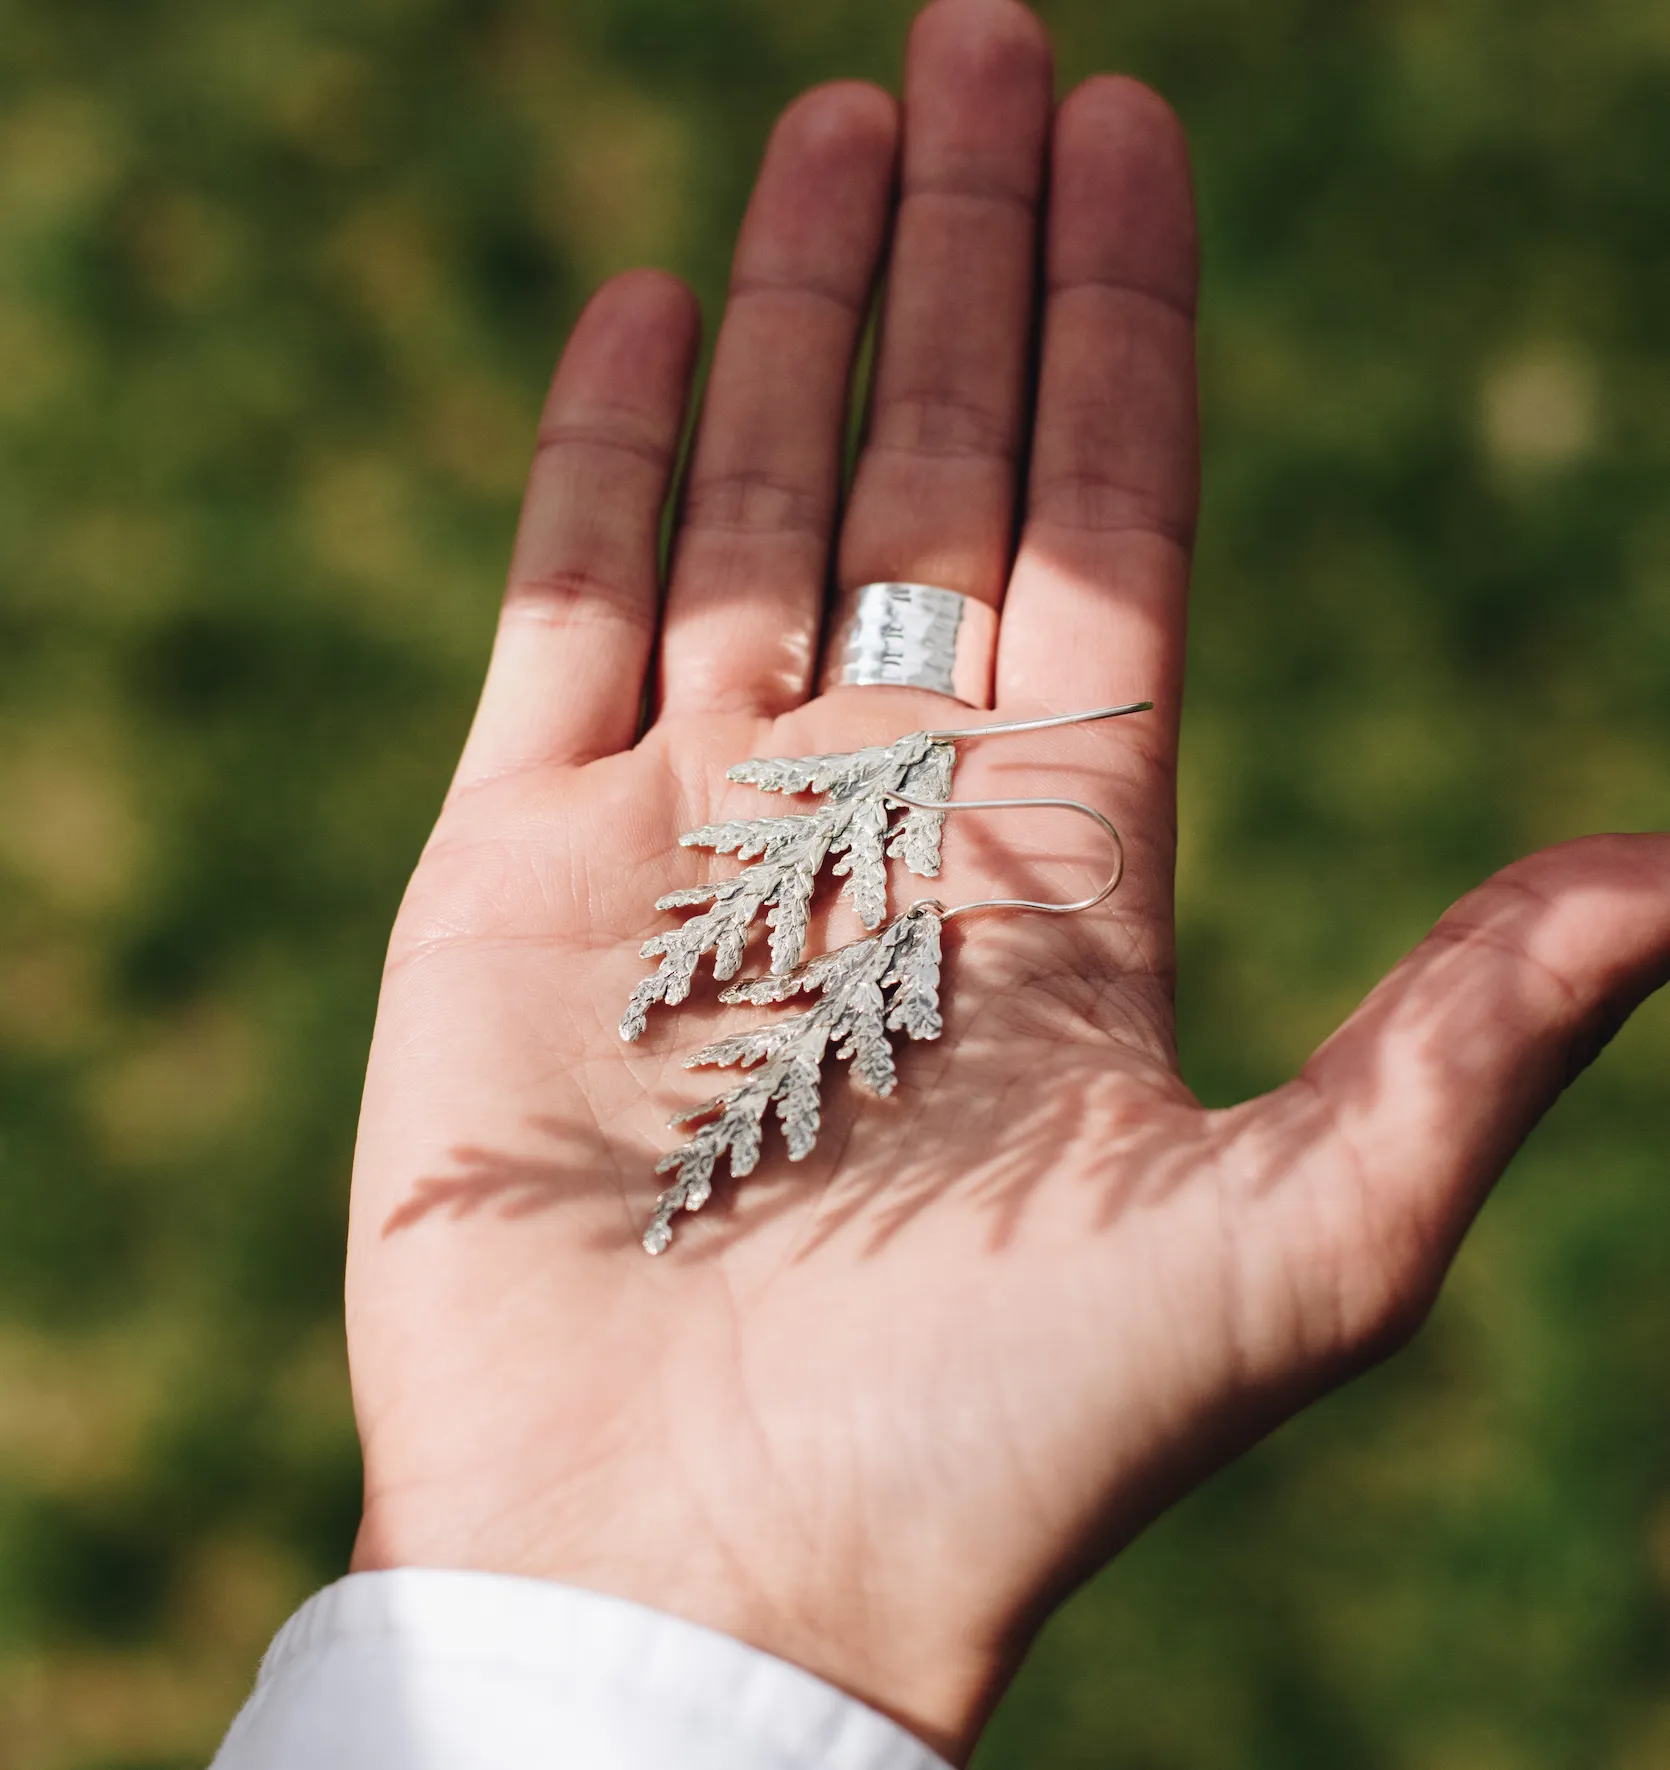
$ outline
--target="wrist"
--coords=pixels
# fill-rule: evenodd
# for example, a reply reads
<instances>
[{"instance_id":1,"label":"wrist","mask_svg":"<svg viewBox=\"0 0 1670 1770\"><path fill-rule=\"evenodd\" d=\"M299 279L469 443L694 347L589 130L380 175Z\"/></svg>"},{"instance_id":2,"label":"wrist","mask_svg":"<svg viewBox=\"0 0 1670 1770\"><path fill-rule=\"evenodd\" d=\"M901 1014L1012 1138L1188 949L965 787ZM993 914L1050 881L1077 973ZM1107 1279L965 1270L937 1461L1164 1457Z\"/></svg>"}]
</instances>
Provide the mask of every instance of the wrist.
<instances>
[{"instance_id":1,"label":"wrist","mask_svg":"<svg viewBox=\"0 0 1670 1770\"><path fill-rule=\"evenodd\" d=\"M393 1504L367 1504L349 1565L356 1574L408 1567L455 1569L539 1579L619 1597L708 1628L804 1670L901 1725L951 1764L964 1764L1016 1657L981 1646L977 1631L924 1590L907 1606L843 1569L822 1582L792 1575L785 1566L762 1578L750 1557L724 1548L713 1535L692 1525L681 1544L659 1530L650 1538L634 1532L632 1549L623 1552L600 1533L586 1533L584 1543L553 1540L545 1531L519 1530L502 1519L483 1529L465 1531Z\"/></svg>"}]
</instances>

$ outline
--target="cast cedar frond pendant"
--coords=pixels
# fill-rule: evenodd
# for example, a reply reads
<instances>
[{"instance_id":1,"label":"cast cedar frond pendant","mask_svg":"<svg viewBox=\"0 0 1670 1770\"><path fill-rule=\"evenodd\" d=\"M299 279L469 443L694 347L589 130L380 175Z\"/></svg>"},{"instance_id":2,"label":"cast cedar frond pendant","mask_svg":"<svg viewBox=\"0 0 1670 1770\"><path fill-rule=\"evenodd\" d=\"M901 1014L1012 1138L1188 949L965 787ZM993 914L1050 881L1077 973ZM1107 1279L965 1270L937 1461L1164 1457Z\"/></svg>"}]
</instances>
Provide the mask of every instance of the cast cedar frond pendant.
<instances>
[{"instance_id":1,"label":"cast cedar frond pendant","mask_svg":"<svg viewBox=\"0 0 1670 1770\"><path fill-rule=\"evenodd\" d=\"M661 911L711 905L677 929L654 937L642 947L642 957L660 957L660 966L633 991L619 1029L624 1040L635 1041L646 1028L648 1008L661 1001L672 1007L687 998L700 958L712 952L714 976L724 982L741 967L749 928L762 909L767 911L773 974L792 973L803 955L813 889L826 857L838 856L833 873L846 879L843 890L866 928L879 929L886 915L886 856L898 857L912 873L931 878L939 872L943 812L908 810L890 829L890 793L901 792L914 799L943 800L949 793L955 756L952 746L917 732L888 747L872 747L849 754L749 761L729 769L727 778L771 792L821 794L826 802L806 813L723 822L682 835L681 846L710 848L752 862L736 877L668 893L656 902Z\"/></svg>"},{"instance_id":2,"label":"cast cedar frond pendant","mask_svg":"<svg viewBox=\"0 0 1670 1770\"><path fill-rule=\"evenodd\" d=\"M799 992L818 993L819 1000L809 1011L717 1040L686 1059L686 1066L742 1067L751 1073L721 1095L676 1117L674 1127L701 1124L689 1141L662 1158L655 1171L678 1176L659 1196L642 1244L651 1255L663 1252L672 1240L672 1222L679 1211L698 1211L711 1195L715 1163L726 1154L733 1180L747 1176L760 1159L766 1111L775 1105L791 1161L801 1161L814 1149L820 1125L822 1065L827 1053L850 1063L860 1084L879 1097L891 1093L897 1080L890 1032L921 1040L939 1038L940 905L922 902L901 914L878 934L819 957L793 971L735 985L721 993L724 1002L777 1003Z\"/></svg>"},{"instance_id":3,"label":"cast cedar frond pendant","mask_svg":"<svg viewBox=\"0 0 1670 1770\"><path fill-rule=\"evenodd\" d=\"M659 910L705 907L678 928L651 938L640 952L661 962L633 991L619 1029L629 1043L645 1032L649 1008L687 999L701 958L711 953L714 976L729 981L741 967L750 927L763 909L770 929L770 972L722 991L723 1003L778 1004L804 993L818 998L808 1010L713 1041L687 1060L687 1067L735 1067L745 1072L732 1088L672 1120L675 1128L694 1127L686 1141L661 1159L655 1171L676 1176L659 1195L641 1243L654 1256L670 1247L677 1214L697 1211L709 1200L721 1156L739 1181L760 1161L768 1111L775 1108L791 1161L801 1161L814 1150L820 1126L822 1069L827 1056L850 1063L860 1085L876 1095L889 1095L897 1082L892 1033L923 1041L941 1036L939 989L942 923L973 910L1024 910L1063 915L1091 909L1118 888L1124 851L1117 831L1103 814L1075 799L950 800L956 741L1082 723L1150 709L1143 701L1088 712L942 732L923 731L854 753L748 761L728 770L728 779L774 793L816 795L823 801L808 811L708 825L680 837L681 845L711 848L747 863L735 877L670 892L657 901ZM887 861L895 858L920 877L938 876L944 820L951 810L1070 809L1096 822L1112 841L1119 861L1099 892L1071 904L995 898L948 908L935 901L919 901L887 921ZM833 869L870 937L806 961L804 955L813 893L824 862L834 856Z\"/></svg>"}]
</instances>

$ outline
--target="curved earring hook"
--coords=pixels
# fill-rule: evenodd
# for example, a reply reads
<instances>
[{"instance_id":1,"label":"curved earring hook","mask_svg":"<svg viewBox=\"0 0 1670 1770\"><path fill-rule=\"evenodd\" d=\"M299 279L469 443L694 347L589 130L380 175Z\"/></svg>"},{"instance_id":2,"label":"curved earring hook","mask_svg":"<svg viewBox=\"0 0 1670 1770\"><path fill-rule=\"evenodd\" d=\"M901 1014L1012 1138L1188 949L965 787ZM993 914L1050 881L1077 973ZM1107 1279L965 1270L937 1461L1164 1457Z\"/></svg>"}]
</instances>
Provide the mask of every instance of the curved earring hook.
<instances>
[{"instance_id":1,"label":"curved earring hook","mask_svg":"<svg viewBox=\"0 0 1670 1770\"><path fill-rule=\"evenodd\" d=\"M1061 809L1074 811L1096 822L1112 841L1116 857L1115 869L1102 888L1088 898L1068 903L1055 903L1033 900L1007 899L978 900L941 911L942 922L977 910L1013 909L1055 914L1077 913L1094 908L1112 895L1121 882L1125 868L1125 849L1117 828L1100 811L1080 801L1063 798L1012 798L936 801L914 799L900 792L888 792L887 800L916 810L946 813L963 810L1032 809ZM1071 720L1047 723L1067 723Z\"/></svg>"},{"instance_id":2,"label":"curved earring hook","mask_svg":"<svg viewBox=\"0 0 1670 1770\"><path fill-rule=\"evenodd\" d=\"M1141 701L1088 711L1028 720L997 723L957 730L934 730L921 734L935 741L949 741L973 739L986 736L1011 734L1092 722L1152 710L1156 704L1152 701Z\"/></svg>"}]
</instances>

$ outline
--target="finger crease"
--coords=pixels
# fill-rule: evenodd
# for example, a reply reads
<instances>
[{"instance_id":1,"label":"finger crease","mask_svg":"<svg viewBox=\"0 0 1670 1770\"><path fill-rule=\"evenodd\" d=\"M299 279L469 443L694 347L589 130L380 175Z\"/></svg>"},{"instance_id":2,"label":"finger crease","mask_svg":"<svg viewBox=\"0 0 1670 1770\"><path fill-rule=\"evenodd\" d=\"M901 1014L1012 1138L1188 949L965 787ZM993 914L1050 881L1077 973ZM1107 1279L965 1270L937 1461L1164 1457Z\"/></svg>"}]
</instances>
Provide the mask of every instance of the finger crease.
<instances>
[{"instance_id":1,"label":"finger crease","mask_svg":"<svg viewBox=\"0 0 1670 1770\"><path fill-rule=\"evenodd\" d=\"M1075 533L1113 536L1126 533L1149 534L1187 554L1194 547L1195 525L1191 519L1166 514L1149 504L1140 494L1089 474L1051 476L1036 485L1028 507L1033 518L1042 526L1051 526Z\"/></svg>"},{"instance_id":2,"label":"finger crease","mask_svg":"<svg viewBox=\"0 0 1670 1770\"><path fill-rule=\"evenodd\" d=\"M934 179L905 179L900 205L924 198L958 202L970 202L1017 209L1031 220L1036 215L1037 199L1034 193L1020 191L996 181L964 176L960 178Z\"/></svg>"},{"instance_id":3,"label":"finger crease","mask_svg":"<svg viewBox=\"0 0 1670 1770\"><path fill-rule=\"evenodd\" d=\"M1587 1006L1586 1001L1574 983L1560 971L1528 949L1523 942L1496 932L1483 924L1451 923L1440 921L1428 938L1432 943L1462 950L1473 948L1491 952L1527 966L1539 973L1553 985L1566 1008L1581 1011Z\"/></svg>"},{"instance_id":4,"label":"finger crease","mask_svg":"<svg viewBox=\"0 0 1670 1770\"><path fill-rule=\"evenodd\" d=\"M1100 291L1139 298L1157 305L1190 325L1194 324L1196 309L1193 300L1181 298L1158 286L1129 279L1111 276L1087 276L1049 281L1048 294L1053 297L1084 291Z\"/></svg>"},{"instance_id":5,"label":"finger crease","mask_svg":"<svg viewBox=\"0 0 1670 1770\"><path fill-rule=\"evenodd\" d=\"M653 624L650 599L608 579L579 569L566 569L513 579L507 588L502 616L563 628L578 627L601 621L620 622L641 630Z\"/></svg>"},{"instance_id":6,"label":"finger crease","mask_svg":"<svg viewBox=\"0 0 1670 1770\"><path fill-rule=\"evenodd\" d=\"M730 298L732 302L768 297L803 298L836 307L844 316L855 320L864 317L866 305L865 299L851 295L839 287L810 279L781 281L758 277L733 280L730 289Z\"/></svg>"},{"instance_id":7,"label":"finger crease","mask_svg":"<svg viewBox=\"0 0 1670 1770\"><path fill-rule=\"evenodd\" d=\"M946 391L926 394L889 396L877 413L872 447L912 454L936 456L975 456L1008 464L1015 462L1017 452L1013 426L982 403Z\"/></svg>"},{"instance_id":8,"label":"finger crease","mask_svg":"<svg viewBox=\"0 0 1670 1770\"><path fill-rule=\"evenodd\" d=\"M828 525L830 499L770 473L737 470L692 484L688 493L682 526L687 530L748 534L771 533L805 533L821 539Z\"/></svg>"},{"instance_id":9,"label":"finger crease","mask_svg":"<svg viewBox=\"0 0 1670 1770\"><path fill-rule=\"evenodd\" d=\"M541 430L536 441L535 458L558 457L568 451L595 451L624 454L647 463L659 472L665 471L671 450L664 440L654 435L633 435L628 431L581 425L559 425Z\"/></svg>"}]
</instances>

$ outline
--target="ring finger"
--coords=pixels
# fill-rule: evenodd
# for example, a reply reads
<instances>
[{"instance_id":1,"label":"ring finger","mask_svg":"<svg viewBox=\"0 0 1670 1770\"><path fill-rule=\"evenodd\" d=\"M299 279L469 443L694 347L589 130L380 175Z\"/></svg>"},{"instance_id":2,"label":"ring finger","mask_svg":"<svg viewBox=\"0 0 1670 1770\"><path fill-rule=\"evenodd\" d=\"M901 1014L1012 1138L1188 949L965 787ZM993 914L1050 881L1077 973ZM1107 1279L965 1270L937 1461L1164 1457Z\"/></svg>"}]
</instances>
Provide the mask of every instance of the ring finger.
<instances>
[{"instance_id":1,"label":"ring finger","mask_svg":"<svg viewBox=\"0 0 1670 1770\"><path fill-rule=\"evenodd\" d=\"M839 551L837 622L845 622L857 586L876 580L924 580L996 608L1002 599L1011 557L1018 468L1024 436L1038 215L1052 107L1052 63L1048 37L1034 15L1015 0L935 0L913 28L907 64L901 194L867 436L858 465ZM836 680L841 661L835 645L826 664L826 679Z\"/></svg>"}]
</instances>

